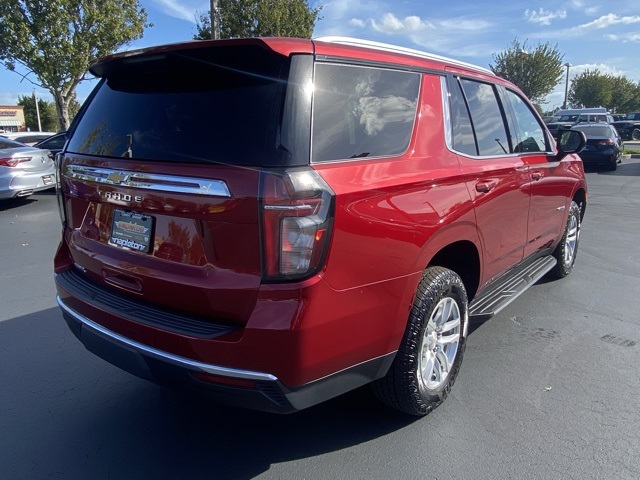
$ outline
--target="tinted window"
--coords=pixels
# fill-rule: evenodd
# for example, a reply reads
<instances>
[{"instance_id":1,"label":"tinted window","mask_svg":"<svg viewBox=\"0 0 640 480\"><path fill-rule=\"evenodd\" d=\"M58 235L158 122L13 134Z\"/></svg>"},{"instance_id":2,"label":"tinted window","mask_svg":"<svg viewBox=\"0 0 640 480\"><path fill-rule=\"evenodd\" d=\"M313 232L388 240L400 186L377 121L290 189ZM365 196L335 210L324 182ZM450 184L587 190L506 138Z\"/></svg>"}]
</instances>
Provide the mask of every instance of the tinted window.
<instances>
[{"instance_id":1,"label":"tinted window","mask_svg":"<svg viewBox=\"0 0 640 480\"><path fill-rule=\"evenodd\" d=\"M313 161L327 161L341 159L396 155L404 152L408 147L415 119L420 80L420 74L381 69L317 63L315 72L314 87L312 153Z\"/></svg>"},{"instance_id":2,"label":"tinted window","mask_svg":"<svg viewBox=\"0 0 640 480\"><path fill-rule=\"evenodd\" d=\"M276 138L277 124L283 91L279 78L287 60L256 47L240 47L236 49L201 49L156 55L126 60L104 69L106 78L101 84L70 139L67 151L102 156L132 158L179 162L213 162L231 164L257 165L278 154Z\"/></svg>"},{"instance_id":3,"label":"tinted window","mask_svg":"<svg viewBox=\"0 0 640 480\"><path fill-rule=\"evenodd\" d=\"M573 126L573 130L578 130L584 132L588 136L614 137L615 136L609 128L605 126L581 126Z\"/></svg>"},{"instance_id":4,"label":"tinted window","mask_svg":"<svg viewBox=\"0 0 640 480\"><path fill-rule=\"evenodd\" d=\"M41 142L38 145L39 148L50 149L62 149L66 140L65 134L61 135L57 135Z\"/></svg>"},{"instance_id":5,"label":"tinted window","mask_svg":"<svg viewBox=\"0 0 640 480\"><path fill-rule=\"evenodd\" d=\"M547 151L546 136L537 119L525 101L518 95L508 90L506 93L511 105L515 118L516 125L511 126L512 134L517 134L517 139L513 142L514 146L514 152L540 152Z\"/></svg>"},{"instance_id":6,"label":"tinted window","mask_svg":"<svg viewBox=\"0 0 640 480\"><path fill-rule=\"evenodd\" d=\"M496 155L503 155L509 153L509 145L503 119L494 88L492 85L470 80L462 79L461 83L470 111L472 123L476 138L478 147L479 155L483 156Z\"/></svg>"},{"instance_id":7,"label":"tinted window","mask_svg":"<svg viewBox=\"0 0 640 480\"><path fill-rule=\"evenodd\" d=\"M478 155L475 139L471 125L471 121L465 100L460 86L458 82L454 80L450 97L451 105L451 113L453 140L453 147L456 151L470 155Z\"/></svg>"}]
</instances>

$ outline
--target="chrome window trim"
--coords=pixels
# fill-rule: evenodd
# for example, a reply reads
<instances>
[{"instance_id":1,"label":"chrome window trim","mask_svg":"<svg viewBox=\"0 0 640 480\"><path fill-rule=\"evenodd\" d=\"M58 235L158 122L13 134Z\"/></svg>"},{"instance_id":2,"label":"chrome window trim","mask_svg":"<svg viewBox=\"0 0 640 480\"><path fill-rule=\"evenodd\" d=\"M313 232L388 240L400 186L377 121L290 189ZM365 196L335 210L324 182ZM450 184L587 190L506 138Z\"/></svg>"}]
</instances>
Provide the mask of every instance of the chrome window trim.
<instances>
[{"instance_id":1,"label":"chrome window trim","mask_svg":"<svg viewBox=\"0 0 640 480\"><path fill-rule=\"evenodd\" d=\"M225 181L201 178L170 175L152 174L140 172L91 167L80 165L66 165L64 176L68 178L88 181L110 185L122 186L167 192L193 194L222 197L232 197Z\"/></svg>"}]
</instances>

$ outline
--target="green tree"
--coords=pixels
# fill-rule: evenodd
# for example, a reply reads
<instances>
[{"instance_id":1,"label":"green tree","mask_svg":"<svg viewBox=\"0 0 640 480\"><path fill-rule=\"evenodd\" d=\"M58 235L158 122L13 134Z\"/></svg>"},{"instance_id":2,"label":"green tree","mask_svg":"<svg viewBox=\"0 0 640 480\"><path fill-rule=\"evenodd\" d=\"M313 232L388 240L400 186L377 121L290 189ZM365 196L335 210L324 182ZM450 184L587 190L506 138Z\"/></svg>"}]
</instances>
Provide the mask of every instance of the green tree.
<instances>
[{"instance_id":1,"label":"green tree","mask_svg":"<svg viewBox=\"0 0 640 480\"><path fill-rule=\"evenodd\" d=\"M588 69L572 79L568 96L572 106L584 108L597 107L608 107L611 105L614 86L614 76L603 74L597 69L593 70Z\"/></svg>"},{"instance_id":2,"label":"green tree","mask_svg":"<svg viewBox=\"0 0 640 480\"><path fill-rule=\"evenodd\" d=\"M537 104L544 103L546 97L563 78L563 55L559 53L558 45L551 46L549 42L532 47L527 44L527 40L522 42L516 38L508 48L502 52L493 55L494 65L490 64L490 69L497 75L510 81L519 87L531 101Z\"/></svg>"},{"instance_id":3,"label":"green tree","mask_svg":"<svg viewBox=\"0 0 640 480\"><path fill-rule=\"evenodd\" d=\"M613 82L611 102L608 106L609 110L614 113L624 113L640 110L640 83L635 83L631 81L624 76L618 76L613 78Z\"/></svg>"},{"instance_id":4,"label":"green tree","mask_svg":"<svg viewBox=\"0 0 640 480\"><path fill-rule=\"evenodd\" d=\"M88 66L101 57L112 53L122 46L142 36L147 16L145 11L136 0L0 0L0 62L10 70L14 70L18 64L27 71L26 77L32 83L50 91L53 96L61 128L66 130L70 124L69 105L75 95L76 86L86 78ZM28 78L33 73L37 81Z\"/></svg>"},{"instance_id":5,"label":"green tree","mask_svg":"<svg viewBox=\"0 0 640 480\"><path fill-rule=\"evenodd\" d=\"M38 98L38 108L40 116L40 122L43 131L58 132L60 127L54 103ZM38 126L37 113L33 96L19 96L18 105L24 106L25 123L27 128L32 131L38 131Z\"/></svg>"},{"instance_id":6,"label":"green tree","mask_svg":"<svg viewBox=\"0 0 640 480\"><path fill-rule=\"evenodd\" d=\"M263 37L277 36L310 38L312 34L322 7L311 8L307 0L219 0L218 5L221 23L220 38ZM193 38L203 40L211 39L211 26L210 11L196 14L197 32Z\"/></svg>"}]
</instances>

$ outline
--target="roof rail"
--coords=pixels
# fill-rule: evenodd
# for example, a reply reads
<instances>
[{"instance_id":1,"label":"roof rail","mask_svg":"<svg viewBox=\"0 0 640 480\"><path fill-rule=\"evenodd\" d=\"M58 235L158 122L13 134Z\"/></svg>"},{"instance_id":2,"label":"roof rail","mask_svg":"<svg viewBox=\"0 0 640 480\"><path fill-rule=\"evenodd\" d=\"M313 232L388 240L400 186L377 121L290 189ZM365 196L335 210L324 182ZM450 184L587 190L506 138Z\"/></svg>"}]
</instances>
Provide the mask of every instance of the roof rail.
<instances>
[{"instance_id":1,"label":"roof rail","mask_svg":"<svg viewBox=\"0 0 640 480\"><path fill-rule=\"evenodd\" d=\"M472 64L447 57L418 50L384 43L354 38L338 36L325 36L312 39L315 40L330 43L370 48L388 52L398 53L431 60L442 61L454 65L474 70L491 75L495 75L491 70Z\"/></svg>"}]
</instances>

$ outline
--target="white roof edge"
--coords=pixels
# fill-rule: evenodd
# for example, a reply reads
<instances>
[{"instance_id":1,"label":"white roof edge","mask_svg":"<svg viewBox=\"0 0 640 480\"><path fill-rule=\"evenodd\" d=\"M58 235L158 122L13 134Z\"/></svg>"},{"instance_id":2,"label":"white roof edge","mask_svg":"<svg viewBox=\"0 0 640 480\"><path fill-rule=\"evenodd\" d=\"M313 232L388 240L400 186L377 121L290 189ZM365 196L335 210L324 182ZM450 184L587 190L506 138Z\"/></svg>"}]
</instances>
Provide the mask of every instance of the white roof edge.
<instances>
[{"instance_id":1,"label":"white roof edge","mask_svg":"<svg viewBox=\"0 0 640 480\"><path fill-rule=\"evenodd\" d=\"M492 70L469 63L415 49L389 44L349 37L335 36L325 36L312 39L318 41L354 46L365 47L388 52L399 53L421 58L445 62L453 65L471 69L495 76Z\"/></svg>"}]
</instances>

